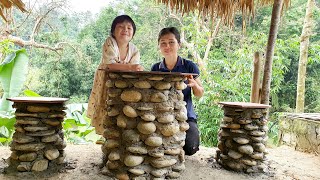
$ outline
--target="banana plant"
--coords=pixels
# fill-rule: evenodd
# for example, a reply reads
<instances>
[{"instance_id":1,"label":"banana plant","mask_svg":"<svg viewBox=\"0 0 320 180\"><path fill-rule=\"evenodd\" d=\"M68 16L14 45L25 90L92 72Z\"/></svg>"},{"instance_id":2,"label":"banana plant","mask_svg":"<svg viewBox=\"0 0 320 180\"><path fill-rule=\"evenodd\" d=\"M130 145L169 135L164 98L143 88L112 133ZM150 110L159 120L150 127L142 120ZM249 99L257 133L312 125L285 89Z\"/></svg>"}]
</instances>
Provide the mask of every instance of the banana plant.
<instances>
[{"instance_id":1,"label":"banana plant","mask_svg":"<svg viewBox=\"0 0 320 180\"><path fill-rule=\"evenodd\" d=\"M0 111L4 111L8 112L8 111L12 110L12 102L8 101L7 98L12 97L18 96L23 86L27 76L28 63L29 59L27 53L25 49L20 49L14 51L8 55L6 57L1 63L0 66L0 81L4 92L0 103Z\"/></svg>"}]
</instances>

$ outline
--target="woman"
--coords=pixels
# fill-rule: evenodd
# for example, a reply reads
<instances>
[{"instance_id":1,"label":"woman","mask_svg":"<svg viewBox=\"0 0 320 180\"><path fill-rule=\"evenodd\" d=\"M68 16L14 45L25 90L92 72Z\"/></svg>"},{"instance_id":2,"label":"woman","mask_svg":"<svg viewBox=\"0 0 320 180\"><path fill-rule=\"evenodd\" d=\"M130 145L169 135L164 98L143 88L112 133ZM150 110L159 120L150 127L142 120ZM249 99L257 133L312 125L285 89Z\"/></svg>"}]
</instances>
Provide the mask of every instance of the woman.
<instances>
[{"instance_id":1,"label":"woman","mask_svg":"<svg viewBox=\"0 0 320 180\"><path fill-rule=\"evenodd\" d=\"M187 88L183 90L184 97L184 101L186 102L188 120L187 121L190 127L186 132L186 137L185 141L184 150L186 155L192 155L196 153L199 149L199 133L197 125L197 118L193 107L191 90L195 96L200 97L204 94L204 89L202 86L199 75L200 73L198 68L196 64L191 61L178 56L178 51L180 47L180 35L178 30L174 27L169 27L161 30L158 37L158 43L161 53L164 58L162 62L159 62L153 65L151 70L154 71L171 72L192 73L197 74L195 77L191 76L187 76Z\"/></svg>"},{"instance_id":2,"label":"woman","mask_svg":"<svg viewBox=\"0 0 320 180\"><path fill-rule=\"evenodd\" d=\"M136 27L134 21L127 15L122 15L116 17L113 21L111 27L111 35L106 40L103 45L102 52L102 57L101 62L95 74L92 91L89 100L88 105L87 116L92 119L92 124L95 128L97 134L102 135L104 130L103 125L103 121L105 114L105 110L104 110L106 98L104 85L105 81L105 75L104 71L98 69L120 70L131 71L142 71L143 67L139 65L140 55L139 51L135 45L131 41L136 31Z\"/></svg>"}]
</instances>

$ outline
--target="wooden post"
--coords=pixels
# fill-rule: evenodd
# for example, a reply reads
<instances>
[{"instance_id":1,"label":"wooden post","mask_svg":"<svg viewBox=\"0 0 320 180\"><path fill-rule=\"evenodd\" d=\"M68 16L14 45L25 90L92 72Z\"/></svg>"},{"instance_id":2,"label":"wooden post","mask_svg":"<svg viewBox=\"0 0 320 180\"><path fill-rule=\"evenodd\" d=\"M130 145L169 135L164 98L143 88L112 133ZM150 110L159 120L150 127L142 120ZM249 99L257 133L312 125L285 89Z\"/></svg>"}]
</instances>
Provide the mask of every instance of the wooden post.
<instances>
[{"instance_id":1,"label":"wooden post","mask_svg":"<svg viewBox=\"0 0 320 180\"><path fill-rule=\"evenodd\" d=\"M260 85L260 81L261 63L261 56L259 52L255 52L254 54L254 58L253 65L254 65L253 72L251 88L251 97L250 102L253 103L260 103L259 100L260 95L259 93Z\"/></svg>"}]
</instances>

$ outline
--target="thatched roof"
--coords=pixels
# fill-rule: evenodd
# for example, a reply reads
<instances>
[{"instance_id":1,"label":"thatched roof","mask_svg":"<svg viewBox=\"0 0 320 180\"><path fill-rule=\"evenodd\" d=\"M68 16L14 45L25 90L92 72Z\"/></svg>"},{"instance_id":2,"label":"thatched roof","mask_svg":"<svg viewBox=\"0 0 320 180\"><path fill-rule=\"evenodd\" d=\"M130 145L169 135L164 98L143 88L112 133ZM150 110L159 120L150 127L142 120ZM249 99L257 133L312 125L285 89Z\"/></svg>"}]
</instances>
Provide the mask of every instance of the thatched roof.
<instances>
[{"instance_id":1,"label":"thatched roof","mask_svg":"<svg viewBox=\"0 0 320 180\"><path fill-rule=\"evenodd\" d=\"M0 15L6 22L7 20L5 16L5 13L6 9L10 9L13 5L14 6L18 8L23 12L24 12L28 11L25 8L25 4L20 0L0 0Z\"/></svg>"},{"instance_id":2,"label":"thatched roof","mask_svg":"<svg viewBox=\"0 0 320 180\"><path fill-rule=\"evenodd\" d=\"M215 17L219 17L223 19L223 21L229 24L233 22L234 16L237 11L241 11L244 18L251 16L254 16L254 9L255 5L254 0L158 0L159 3L165 4L171 8L180 12L184 13L188 13L198 11L208 16L213 18ZM273 4L274 0L259 0L258 2L262 5ZM287 7L291 0L283 0L284 6Z\"/></svg>"},{"instance_id":3,"label":"thatched roof","mask_svg":"<svg viewBox=\"0 0 320 180\"><path fill-rule=\"evenodd\" d=\"M254 0L156 0L160 3L165 4L171 8L183 13L193 12L197 10L205 15L212 17L219 17L223 19L227 23L233 22L234 16L237 11L241 11L244 17L253 16L254 14L254 6L255 8ZM25 12L26 11L24 3L20 0L0 0L0 14L5 21L6 19L4 13L5 11L13 6L18 7L21 11ZM272 4L275 0L259 0L260 4L264 5L265 4ZM290 0L283 0L285 6L289 6Z\"/></svg>"}]
</instances>

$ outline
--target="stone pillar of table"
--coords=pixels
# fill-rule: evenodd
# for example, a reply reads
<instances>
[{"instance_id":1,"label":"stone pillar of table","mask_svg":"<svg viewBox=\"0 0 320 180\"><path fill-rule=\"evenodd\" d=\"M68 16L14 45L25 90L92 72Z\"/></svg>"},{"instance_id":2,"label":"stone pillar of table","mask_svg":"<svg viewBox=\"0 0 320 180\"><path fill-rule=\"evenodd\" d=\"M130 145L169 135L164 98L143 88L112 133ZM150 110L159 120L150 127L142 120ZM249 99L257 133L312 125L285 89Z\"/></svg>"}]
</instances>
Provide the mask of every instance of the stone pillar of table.
<instances>
[{"instance_id":1,"label":"stone pillar of table","mask_svg":"<svg viewBox=\"0 0 320 180\"><path fill-rule=\"evenodd\" d=\"M218 137L219 138L217 154L216 158L218 163L227 169L249 173L256 172L263 172L266 167L265 160L266 156L266 142L268 138L267 113L270 106L262 104L238 102L221 102L224 112L224 116L221 122Z\"/></svg>"},{"instance_id":2,"label":"stone pillar of table","mask_svg":"<svg viewBox=\"0 0 320 180\"><path fill-rule=\"evenodd\" d=\"M35 97L16 97L7 99L14 102L13 107L16 109L15 114L16 120L12 143L10 145L12 153L11 154L7 161L9 165L8 168L14 171L25 172L29 171L40 172L53 168L57 169L64 161L66 155L65 154L64 149L66 145L62 128L62 124L65 114L64 110L65 110L64 102L69 99L63 98Z\"/></svg>"},{"instance_id":3,"label":"stone pillar of table","mask_svg":"<svg viewBox=\"0 0 320 180\"><path fill-rule=\"evenodd\" d=\"M182 90L186 88L185 80L185 76L191 74L154 72L125 72L107 71L107 78L106 82L107 90L107 97L106 106L107 114L104 120L104 136L106 141L102 148L104 155L104 167L101 173L121 179L156 179L179 178L181 171L185 169L185 160L183 147L185 143L186 131L189 127L187 121L187 111Z\"/></svg>"}]
</instances>

